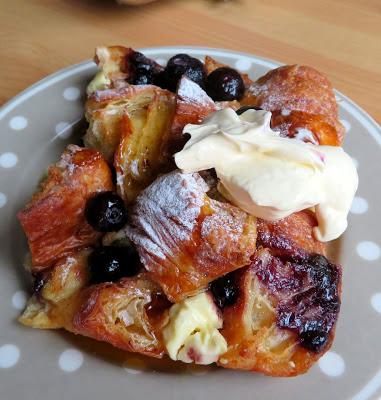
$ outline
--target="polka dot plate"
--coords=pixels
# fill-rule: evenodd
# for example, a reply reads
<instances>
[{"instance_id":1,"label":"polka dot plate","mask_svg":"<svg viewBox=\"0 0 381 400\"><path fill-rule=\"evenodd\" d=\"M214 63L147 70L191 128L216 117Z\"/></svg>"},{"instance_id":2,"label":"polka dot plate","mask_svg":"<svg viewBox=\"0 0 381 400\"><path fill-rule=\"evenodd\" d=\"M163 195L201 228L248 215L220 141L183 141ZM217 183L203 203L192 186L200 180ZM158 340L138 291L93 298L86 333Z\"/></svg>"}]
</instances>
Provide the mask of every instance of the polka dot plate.
<instances>
[{"instance_id":1,"label":"polka dot plate","mask_svg":"<svg viewBox=\"0 0 381 400\"><path fill-rule=\"evenodd\" d=\"M129 399L233 399L274 399L280 397L284 400L350 399L357 400L380 399L381 388L381 236L379 232L381 193L380 179L381 173L381 129L367 114L341 93L337 93L341 119L347 131L344 148L354 157L360 177L360 186L350 212L348 231L334 245L336 259L344 265L344 289L342 310L333 347L306 375L290 379L269 378L257 374L224 370L213 367L196 367L160 361L153 361L117 350L107 345L59 331L43 331L26 328L17 323L16 318L24 306L30 290L28 278L23 270L22 262L27 250L26 241L16 218L16 214L33 192L37 183L49 164L55 161L68 143L77 141L84 129L83 116L84 88L96 70L94 63L89 61L71 67L45 78L16 97L0 109L0 233L1 239L0 302L0 398L9 400L32 399L47 400L124 398ZM146 54L163 64L174 54L182 52L201 58L206 54L248 73L255 78L280 64L238 52L201 48L166 48L142 49Z\"/></svg>"}]
</instances>

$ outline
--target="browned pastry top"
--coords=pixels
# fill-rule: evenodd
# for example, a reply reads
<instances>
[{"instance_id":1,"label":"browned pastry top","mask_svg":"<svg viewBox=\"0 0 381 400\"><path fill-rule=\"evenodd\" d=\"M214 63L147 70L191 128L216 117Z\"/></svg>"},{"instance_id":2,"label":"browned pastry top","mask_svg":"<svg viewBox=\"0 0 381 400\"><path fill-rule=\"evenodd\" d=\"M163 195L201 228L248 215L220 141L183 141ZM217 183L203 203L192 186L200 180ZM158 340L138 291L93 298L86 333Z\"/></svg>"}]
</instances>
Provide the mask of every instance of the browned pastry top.
<instances>
[{"instance_id":1,"label":"browned pastry top","mask_svg":"<svg viewBox=\"0 0 381 400\"><path fill-rule=\"evenodd\" d=\"M154 183L139 195L131 211L131 219L132 227L126 226L127 234L137 247L143 263L153 280L159 283L170 300L176 302L205 289L209 282L227 273L250 263L250 256L254 253L256 236L255 219L232 205L212 200L206 196L207 186L198 174L181 174L178 170L157 179Z\"/></svg>"},{"instance_id":2,"label":"browned pastry top","mask_svg":"<svg viewBox=\"0 0 381 400\"><path fill-rule=\"evenodd\" d=\"M251 85L247 92L246 98L242 100L242 104L247 104L254 105L272 112L277 111L286 113L289 111L301 111L311 114L323 116L327 123L336 129L339 141L340 143L344 135L344 129L338 119L338 108L332 86L328 78L314 68L308 66L288 65L270 71Z\"/></svg>"},{"instance_id":3,"label":"browned pastry top","mask_svg":"<svg viewBox=\"0 0 381 400\"><path fill-rule=\"evenodd\" d=\"M56 259L77 248L95 244L101 235L92 228L85 220L84 211L87 199L96 192L113 190L111 172L107 164L99 152L95 150L82 148L74 145L69 145L61 157L60 161L49 168L47 177L42 183L39 191L35 194L30 202L18 215L20 221L27 236L32 257L33 271L41 270L51 265Z\"/></svg>"}]
</instances>

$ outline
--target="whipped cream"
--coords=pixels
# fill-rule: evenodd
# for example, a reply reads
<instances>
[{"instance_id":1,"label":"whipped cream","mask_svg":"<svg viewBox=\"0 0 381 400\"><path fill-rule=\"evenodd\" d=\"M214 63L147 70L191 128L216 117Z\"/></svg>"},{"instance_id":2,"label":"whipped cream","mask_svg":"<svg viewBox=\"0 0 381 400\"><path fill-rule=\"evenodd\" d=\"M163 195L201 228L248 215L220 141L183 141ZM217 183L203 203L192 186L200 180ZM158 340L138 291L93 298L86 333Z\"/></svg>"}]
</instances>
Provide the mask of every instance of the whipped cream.
<instances>
[{"instance_id":1,"label":"whipped cream","mask_svg":"<svg viewBox=\"0 0 381 400\"><path fill-rule=\"evenodd\" d=\"M347 216L358 185L358 177L356 169L350 156L340 147L315 145L291 138L284 138L270 128L271 112L250 110L239 116L231 109L223 109L212 114L199 125L188 124L182 132L192 135L180 153L175 154L175 161L178 167L186 173L215 168L219 181L218 190L231 202L254 216L271 221L283 218L295 212L309 208L314 208L319 225L313 229L317 240L326 241L337 239L347 228Z\"/></svg>"},{"instance_id":2,"label":"whipped cream","mask_svg":"<svg viewBox=\"0 0 381 400\"><path fill-rule=\"evenodd\" d=\"M201 293L172 306L169 311L169 323L163 328L163 337L166 348L171 359L176 360L180 360L186 363L209 364L216 362L221 354L225 353L227 349L227 345L226 341L219 331L222 327L222 320L214 303L210 295L206 293Z\"/></svg>"}]
</instances>

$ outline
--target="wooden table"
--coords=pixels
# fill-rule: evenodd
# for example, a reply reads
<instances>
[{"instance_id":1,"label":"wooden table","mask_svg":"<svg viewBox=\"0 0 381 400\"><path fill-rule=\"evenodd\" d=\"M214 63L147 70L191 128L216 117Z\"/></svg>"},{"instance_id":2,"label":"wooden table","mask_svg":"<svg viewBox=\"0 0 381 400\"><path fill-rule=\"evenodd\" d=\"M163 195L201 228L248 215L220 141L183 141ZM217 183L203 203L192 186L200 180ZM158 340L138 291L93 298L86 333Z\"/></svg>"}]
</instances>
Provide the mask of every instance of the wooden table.
<instances>
[{"instance_id":1,"label":"wooden table","mask_svg":"<svg viewBox=\"0 0 381 400\"><path fill-rule=\"evenodd\" d=\"M56 70L91 57L95 46L101 44L123 44L137 47L167 45L199 45L240 50L288 63L310 64L329 75L335 87L353 99L380 122L381 116L381 0L240 0L225 2L202 0L160 0L156 3L138 7L119 6L112 0L0 0L0 100L1 104L29 85Z\"/></svg>"}]
</instances>

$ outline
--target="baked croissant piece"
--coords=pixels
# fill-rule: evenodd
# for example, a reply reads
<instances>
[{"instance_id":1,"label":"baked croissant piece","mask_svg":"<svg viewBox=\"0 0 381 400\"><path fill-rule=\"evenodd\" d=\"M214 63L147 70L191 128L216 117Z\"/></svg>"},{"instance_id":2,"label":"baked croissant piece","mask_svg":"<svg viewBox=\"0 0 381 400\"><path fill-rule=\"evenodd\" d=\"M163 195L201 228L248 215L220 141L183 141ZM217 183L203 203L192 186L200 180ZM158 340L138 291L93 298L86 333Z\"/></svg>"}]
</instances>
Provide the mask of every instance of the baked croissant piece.
<instances>
[{"instance_id":1,"label":"baked croissant piece","mask_svg":"<svg viewBox=\"0 0 381 400\"><path fill-rule=\"evenodd\" d=\"M174 171L157 179L154 183L140 194L131 209L131 225L126 226L126 234L137 247L143 264L152 279L160 284L170 301L177 302L206 289L208 284L215 279L238 268L248 265L255 250L256 234L255 219L232 205L216 201L205 195L208 188L202 178L197 174L183 174L178 171Z\"/></svg>"},{"instance_id":2,"label":"baked croissant piece","mask_svg":"<svg viewBox=\"0 0 381 400\"><path fill-rule=\"evenodd\" d=\"M227 107L237 110L243 105L272 111L271 126L282 135L320 145L340 146L344 135L332 87L327 78L312 68L301 66L286 66L275 69L254 82L246 74L240 74L245 94L234 100L214 100L208 91L207 80L211 73L226 66L207 56L204 64L181 54L177 62L191 62L195 70L176 77L177 81L166 88L166 69L133 49L120 46L97 47L95 60L100 69L88 88L88 97L85 108L89 127L84 139L86 148L70 145L57 164L49 168L48 175L31 201L18 216L29 241L34 292L19 320L27 326L49 329L63 328L71 332L109 343L121 349L159 358L167 355L185 362L216 363L225 368L256 371L273 376L294 376L305 372L331 346L340 307L341 289L341 268L326 259L326 247L313 236L317 222L312 210L301 211L274 222L257 219L231 204L217 190L218 179L212 170L187 175L176 169L172 155L181 149L189 138L183 134L184 125L197 124L214 111ZM84 212L87 202L98 193L116 191L124 201L129 216L127 224L120 230L101 233L88 223ZM138 274L99 281L95 280L90 258L102 245L138 251ZM181 338L171 339L172 330L181 332ZM187 331L182 330L182 318L187 321ZM116 180L111 178L114 167ZM197 346L203 346L203 355Z\"/></svg>"},{"instance_id":3,"label":"baked croissant piece","mask_svg":"<svg viewBox=\"0 0 381 400\"><path fill-rule=\"evenodd\" d=\"M39 189L26 206L18 215L21 224L27 236L32 258L32 272L37 272L50 266L57 259L78 248L94 245L100 238L101 234L93 229L87 222L84 215L84 211L87 199L98 192L112 190L113 186L110 169L99 152L92 149L86 149L73 145L69 145L62 155L59 162L48 169L47 177L42 181Z\"/></svg>"},{"instance_id":4,"label":"baked croissant piece","mask_svg":"<svg viewBox=\"0 0 381 400\"><path fill-rule=\"evenodd\" d=\"M287 136L294 137L300 129L300 135L307 135L306 140L323 145L340 145L344 136L344 128L338 117L338 108L332 86L326 77L312 67L295 65L287 65L270 71L251 85L246 92L242 104L252 105L274 113L276 117L272 121L272 127Z\"/></svg>"},{"instance_id":5,"label":"baked croissant piece","mask_svg":"<svg viewBox=\"0 0 381 400\"><path fill-rule=\"evenodd\" d=\"M304 253L296 248L281 255L273 255L272 250L264 248L258 250L251 266L237 271L234 276L236 284L239 288L239 297L234 305L225 308L223 314L224 326L221 332L228 342L228 351L218 359L220 365L227 368L251 370L274 376L291 376L306 372L310 367L331 345L334 335L334 326L340 307L341 283L341 269L332 264L322 255Z\"/></svg>"}]
</instances>

